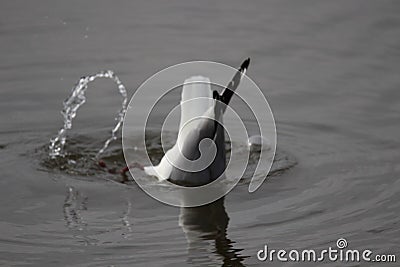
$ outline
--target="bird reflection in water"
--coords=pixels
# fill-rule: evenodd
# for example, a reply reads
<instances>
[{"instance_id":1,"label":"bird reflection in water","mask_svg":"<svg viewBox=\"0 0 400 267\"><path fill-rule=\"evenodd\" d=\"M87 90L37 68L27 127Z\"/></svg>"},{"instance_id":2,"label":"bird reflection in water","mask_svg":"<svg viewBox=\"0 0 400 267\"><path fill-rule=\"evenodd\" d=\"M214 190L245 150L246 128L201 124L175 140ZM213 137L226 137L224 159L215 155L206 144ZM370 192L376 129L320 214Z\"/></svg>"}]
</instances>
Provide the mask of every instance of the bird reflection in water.
<instances>
[{"instance_id":1,"label":"bird reflection in water","mask_svg":"<svg viewBox=\"0 0 400 267\"><path fill-rule=\"evenodd\" d=\"M234 248L234 242L227 237L227 229L229 221L229 217L225 209L224 202L224 197L218 200L209 204L197 207L185 208L180 208L179 224L185 234L188 244L188 263L203 266L244 266L243 260L248 257L240 254L243 249ZM73 187L68 188L63 208L64 217L67 227L71 230L77 230L82 233L74 236L86 244L96 243L97 241L91 237L81 232L88 228L88 223L84 220L82 212L87 211L87 197L83 195ZM132 227L129 221L132 203L128 202L127 209L124 213L121 219L125 230L123 234L124 238L131 238L132 231Z\"/></svg>"},{"instance_id":2,"label":"bird reflection in water","mask_svg":"<svg viewBox=\"0 0 400 267\"><path fill-rule=\"evenodd\" d=\"M227 237L227 229L229 221L229 217L225 209L224 202L224 198L219 199L219 200L203 206L187 208L181 208L179 220L179 224L182 228L188 242L188 263L203 266L215 266L219 264L223 266L243 266L243 260L249 256L239 255L242 250L233 247L234 242Z\"/></svg>"},{"instance_id":3,"label":"bird reflection in water","mask_svg":"<svg viewBox=\"0 0 400 267\"><path fill-rule=\"evenodd\" d=\"M66 197L64 202L63 209L64 219L68 228L73 229L82 230L88 225L84 220L83 215L82 217L81 212L87 210L87 201L88 201L87 197L82 196L79 192L72 187L68 187L67 190Z\"/></svg>"}]
</instances>

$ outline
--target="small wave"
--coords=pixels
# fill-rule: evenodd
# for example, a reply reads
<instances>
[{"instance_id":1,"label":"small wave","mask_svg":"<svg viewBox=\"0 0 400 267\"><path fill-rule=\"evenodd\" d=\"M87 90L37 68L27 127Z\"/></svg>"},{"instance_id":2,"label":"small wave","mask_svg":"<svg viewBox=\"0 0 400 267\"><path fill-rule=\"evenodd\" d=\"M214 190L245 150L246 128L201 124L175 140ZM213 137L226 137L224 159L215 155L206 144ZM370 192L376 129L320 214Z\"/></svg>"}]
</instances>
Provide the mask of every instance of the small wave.
<instances>
[{"instance_id":1,"label":"small wave","mask_svg":"<svg viewBox=\"0 0 400 267\"><path fill-rule=\"evenodd\" d=\"M50 157L48 153L48 145L43 145L36 149L35 153L39 160L40 169L47 172L58 173L72 176L85 177L98 177L110 179L114 181L125 183L134 180L129 177L124 177L120 172L126 165L121 144L122 141L120 137L114 142L109 147L100 158L96 157L99 145L103 143L102 138L85 135L71 135L68 139L65 145L65 155L57 157ZM274 161L268 176L277 176L296 165L297 163L294 157L288 153L278 149L275 155ZM154 164L158 164L164 154L163 149L159 137L151 133L146 140L147 151L150 159ZM258 152L251 152L249 159L249 164L241 181L240 184L246 184L250 181L258 162ZM145 148L135 147L136 153L143 153ZM230 144L227 142L227 157L231 153ZM166 147L174 145L172 141L165 143ZM144 164L138 156L138 164ZM99 165L99 161L105 162L103 167ZM175 136L174 132L166 135ZM174 138L166 138L169 140ZM145 175L144 173L139 175Z\"/></svg>"}]
</instances>

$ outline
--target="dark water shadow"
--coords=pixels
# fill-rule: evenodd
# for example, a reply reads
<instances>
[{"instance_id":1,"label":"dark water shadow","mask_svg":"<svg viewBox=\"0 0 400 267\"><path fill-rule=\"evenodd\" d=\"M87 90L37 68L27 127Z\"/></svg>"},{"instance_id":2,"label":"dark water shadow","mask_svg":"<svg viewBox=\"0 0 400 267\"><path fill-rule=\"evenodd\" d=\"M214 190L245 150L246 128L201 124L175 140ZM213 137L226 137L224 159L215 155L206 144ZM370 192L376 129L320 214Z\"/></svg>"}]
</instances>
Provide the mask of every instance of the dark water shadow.
<instances>
[{"instance_id":1,"label":"dark water shadow","mask_svg":"<svg viewBox=\"0 0 400 267\"><path fill-rule=\"evenodd\" d=\"M244 249L235 248L234 246L235 242L227 237L227 230L229 222L229 217L225 209L224 202L224 197L214 202L203 206L191 208L181 208L179 220L179 224L182 228L185 234L188 244L188 254L187 263L195 265L199 265L216 266L222 262L222 266L244 266L243 262L245 258L250 257L239 254Z\"/></svg>"}]
</instances>

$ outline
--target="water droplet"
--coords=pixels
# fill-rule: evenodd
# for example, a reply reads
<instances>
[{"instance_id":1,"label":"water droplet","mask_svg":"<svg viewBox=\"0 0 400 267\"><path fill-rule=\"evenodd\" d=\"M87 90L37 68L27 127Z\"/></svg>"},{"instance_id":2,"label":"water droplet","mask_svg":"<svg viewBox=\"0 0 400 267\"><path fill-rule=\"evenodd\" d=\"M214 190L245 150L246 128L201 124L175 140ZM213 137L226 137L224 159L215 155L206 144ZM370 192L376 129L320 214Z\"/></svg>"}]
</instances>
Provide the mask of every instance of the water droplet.
<instances>
[{"instance_id":1,"label":"water droplet","mask_svg":"<svg viewBox=\"0 0 400 267\"><path fill-rule=\"evenodd\" d=\"M126 89L119 79L112 71L108 70L92 75L81 78L73 89L70 95L63 103L63 109L60 113L63 115L64 121L63 127L61 128L56 136L50 140L49 151L49 155L52 159L58 156L64 156L64 147L67 137L67 130L72 129L72 121L76 116L77 111L86 101L85 93L89 83L98 78L111 78L117 86L118 91L122 98L121 108L116 117L117 122L113 128L112 127L111 136L105 142L103 146L97 154L97 157L107 149L111 141L115 140L117 138L117 134L120 128L127 109L127 102L128 102Z\"/></svg>"},{"instance_id":2,"label":"water droplet","mask_svg":"<svg viewBox=\"0 0 400 267\"><path fill-rule=\"evenodd\" d=\"M259 135L254 135L248 138L248 147L250 150L251 151L259 151L267 149L267 150L270 149L270 142L266 138Z\"/></svg>"}]
</instances>

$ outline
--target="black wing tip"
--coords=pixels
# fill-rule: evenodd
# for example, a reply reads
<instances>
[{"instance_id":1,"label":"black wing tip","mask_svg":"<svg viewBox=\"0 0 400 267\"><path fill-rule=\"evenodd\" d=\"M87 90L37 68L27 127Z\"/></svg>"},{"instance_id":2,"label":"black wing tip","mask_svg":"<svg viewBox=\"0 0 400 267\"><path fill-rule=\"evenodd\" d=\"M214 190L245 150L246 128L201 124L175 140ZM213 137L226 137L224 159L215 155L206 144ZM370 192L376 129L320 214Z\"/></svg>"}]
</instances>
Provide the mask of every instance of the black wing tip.
<instances>
[{"instance_id":1,"label":"black wing tip","mask_svg":"<svg viewBox=\"0 0 400 267\"><path fill-rule=\"evenodd\" d=\"M250 62L250 58L248 58L241 64L240 69L242 71L248 69Z\"/></svg>"}]
</instances>

